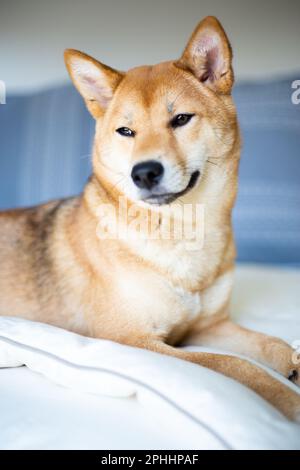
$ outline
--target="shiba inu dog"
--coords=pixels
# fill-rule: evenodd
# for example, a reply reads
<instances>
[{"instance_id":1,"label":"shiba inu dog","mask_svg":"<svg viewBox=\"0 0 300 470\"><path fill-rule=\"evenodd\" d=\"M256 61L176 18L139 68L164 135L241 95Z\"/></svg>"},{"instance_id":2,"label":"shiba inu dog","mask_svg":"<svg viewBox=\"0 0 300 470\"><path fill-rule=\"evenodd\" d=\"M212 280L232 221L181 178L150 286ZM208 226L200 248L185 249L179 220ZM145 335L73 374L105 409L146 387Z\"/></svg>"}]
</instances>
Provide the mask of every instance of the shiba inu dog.
<instances>
[{"instance_id":1,"label":"shiba inu dog","mask_svg":"<svg viewBox=\"0 0 300 470\"><path fill-rule=\"evenodd\" d=\"M96 128L93 153L93 173L81 196L65 200L54 201L39 207L0 213L0 315L20 316L66 328L82 334L107 339L173 356L205 366L239 381L258 393L291 419L299 419L300 395L287 384L278 381L264 370L229 353L239 353L267 365L299 385L299 366L293 363L293 349L283 341L233 325L229 317L229 305L233 281L235 250L230 214L235 201L240 151L240 139L236 113L231 94L233 84L232 51L226 34L216 18L207 16L195 29L180 59L151 66L140 66L125 73L117 71L78 51L66 50L65 59L70 76L96 121ZM194 219L189 219L189 227L198 227L191 237L177 236L171 229L177 223L187 221L182 208L203 208ZM228 350L228 355L194 352L178 348L179 344L213 346ZM122 234L128 227L127 237L113 235L114 218L120 221L120 200L127 220L120 225ZM202 231L204 237L197 238L197 230Z\"/></svg>"}]
</instances>

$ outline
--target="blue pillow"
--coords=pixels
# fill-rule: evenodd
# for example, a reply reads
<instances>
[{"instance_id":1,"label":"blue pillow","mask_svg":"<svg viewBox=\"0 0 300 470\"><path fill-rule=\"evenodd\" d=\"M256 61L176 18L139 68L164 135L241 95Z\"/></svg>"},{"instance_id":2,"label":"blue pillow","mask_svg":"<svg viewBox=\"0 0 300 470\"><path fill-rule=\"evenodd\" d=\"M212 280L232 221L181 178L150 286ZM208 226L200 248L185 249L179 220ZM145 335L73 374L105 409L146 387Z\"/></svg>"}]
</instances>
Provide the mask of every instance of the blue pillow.
<instances>
[{"instance_id":1,"label":"blue pillow","mask_svg":"<svg viewBox=\"0 0 300 470\"><path fill-rule=\"evenodd\" d=\"M298 77L277 81L236 85L234 92L243 138L243 146L240 173L239 195L233 218L239 260L280 263L300 263L300 106L291 103L291 84ZM80 193L90 173L91 149L94 130L94 121L89 115L81 98L72 86L65 86L30 95L7 97L7 105L0 105L0 209L38 204L47 200Z\"/></svg>"},{"instance_id":2,"label":"blue pillow","mask_svg":"<svg viewBox=\"0 0 300 470\"><path fill-rule=\"evenodd\" d=\"M291 84L297 77L283 80L260 83L243 84L236 86L234 93L243 139L243 145L240 171L238 201L234 210L233 219L239 260L244 261L285 263L294 264L300 263L300 105L293 104L291 99L292 91Z\"/></svg>"},{"instance_id":3,"label":"blue pillow","mask_svg":"<svg viewBox=\"0 0 300 470\"><path fill-rule=\"evenodd\" d=\"M72 86L64 86L31 95L16 97L8 97L6 105L0 105L0 209L33 205L55 198L73 195L80 192L90 173L91 147L94 131L94 122L86 109L82 99Z\"/></svg>"}]
</instances>

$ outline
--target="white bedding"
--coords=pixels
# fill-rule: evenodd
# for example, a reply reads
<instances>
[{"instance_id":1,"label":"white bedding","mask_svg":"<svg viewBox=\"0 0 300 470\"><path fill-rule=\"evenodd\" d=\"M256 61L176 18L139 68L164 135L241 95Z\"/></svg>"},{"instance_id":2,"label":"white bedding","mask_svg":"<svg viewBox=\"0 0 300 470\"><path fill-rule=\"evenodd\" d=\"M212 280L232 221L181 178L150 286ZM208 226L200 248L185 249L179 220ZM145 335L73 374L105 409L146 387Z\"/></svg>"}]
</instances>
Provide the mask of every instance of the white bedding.
<instances>
[{"instance_id":1,"label":"white bedding","mask_svg":"<svg viewBox=\"0 0 300 470\"><path fill-rule=\"evenodd\" d=\"M14 318L2 317L0 321L0 418L0 448L5 449L136 449L140 448L149 449L300 449L300 426L290 422L251 391L231 380L204 368L176 359L106 341L86 338L49 326ZM238 268L232 308L234 318L243 325L281 337L289 342L300 341L300 271L246 266ZM24 364L28 367L16 367Z\"/></svg>"}]
</instances>

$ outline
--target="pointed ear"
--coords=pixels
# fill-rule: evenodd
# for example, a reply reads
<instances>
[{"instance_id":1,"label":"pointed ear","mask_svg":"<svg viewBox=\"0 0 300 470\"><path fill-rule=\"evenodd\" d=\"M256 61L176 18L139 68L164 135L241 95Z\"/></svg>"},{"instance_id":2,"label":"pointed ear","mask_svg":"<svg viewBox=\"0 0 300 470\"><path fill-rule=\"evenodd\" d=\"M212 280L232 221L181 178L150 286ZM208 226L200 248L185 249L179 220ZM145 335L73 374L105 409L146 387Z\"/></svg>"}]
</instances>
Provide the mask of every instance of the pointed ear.
<instances>
[{"instance_id":1,"label":"pointed ear","mask_svg":"<svg viewBox=\"0 0 300 470\"><path fill-rule=\"evenodd\" d=\"M93 58L79 51L71 49L67 49L64 54L66 66L73 82L75 86L84 99L89 110L95 119L96 118L100 117L105 111L109 103L113 96L115 90L124 76L123 72L119 72L97 61Z\"/></svg>"},{"instance_id":2,"label":"pointed ear","mask_svg":"<svg viewBox=\"0 0 300 470\"><path fill-rule=\"evenodd\" d=\"M229 94L231 90L234 80L232 66L232 52L230 44L224 29L216 18L210 16L203 19L198 25L192 35L181 57L176 65L182 68L190 71L197 77L199 81L215 91L222 94Z\"/></svg>"}]
</instances>

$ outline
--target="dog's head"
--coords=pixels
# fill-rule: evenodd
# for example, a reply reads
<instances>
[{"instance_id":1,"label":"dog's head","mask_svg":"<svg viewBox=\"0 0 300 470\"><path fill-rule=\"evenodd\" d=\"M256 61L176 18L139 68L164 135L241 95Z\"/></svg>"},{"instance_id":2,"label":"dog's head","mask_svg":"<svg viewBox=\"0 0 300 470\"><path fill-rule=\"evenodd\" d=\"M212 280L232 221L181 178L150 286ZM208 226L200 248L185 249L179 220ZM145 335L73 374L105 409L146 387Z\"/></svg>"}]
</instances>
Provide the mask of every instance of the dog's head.
<instances>
[{"instance_id":1,"label":"dog's head","mask_svg":"<svg viewBox=\"0 0 300 470\"><path fill-rule=\"evenodd\" d=\"M236 136L237 130L235 110L230 95L233 83L232 56L231 48L225 32L216 18L207 16L196 28L179 60L162 63L154 66L143 66L132 69L125 73L117 71L80 52L73 50L66 50L65 55L66 64L74 84L83 97L89 110L97 121L96 130L94 160L94 171L97 178L106 181L110 188L126 195L132 201L141 201L151 204L166 204L195 191L210 166L218 165L218 161L228 158Z\"/></svg>"}]
</instances>

